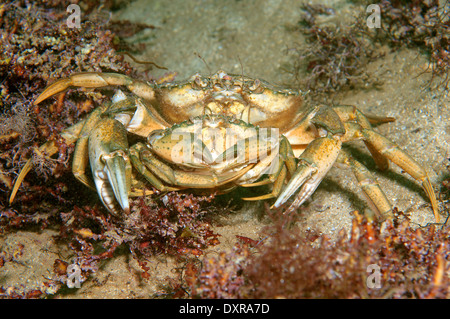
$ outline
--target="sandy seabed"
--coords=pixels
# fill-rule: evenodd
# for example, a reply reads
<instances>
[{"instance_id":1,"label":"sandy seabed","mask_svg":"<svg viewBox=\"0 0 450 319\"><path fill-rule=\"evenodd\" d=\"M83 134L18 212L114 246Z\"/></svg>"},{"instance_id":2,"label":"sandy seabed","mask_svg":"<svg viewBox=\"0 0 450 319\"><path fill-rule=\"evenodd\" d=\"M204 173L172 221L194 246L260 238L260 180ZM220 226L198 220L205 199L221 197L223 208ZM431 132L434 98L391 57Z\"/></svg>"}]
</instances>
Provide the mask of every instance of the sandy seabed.
<instances>
[{"instance_id":1,"label":"sandy seabed","mask_svg":"<svg viewBox=\"0 0 450 319\"><path fill-rule=\"evenodd\" d=\"M146 43L147 50L137 57L141 60L153 61L177 73L176 80L186 79L195 73L210 74L220 70L235 74L244 74L253 78L260 78L277 85L291 87L294 80L293 75L285 70L292 66L294 57L292 49L302 44L304 39L301 33L288 28L298 23L301 10L299 1L287 0L253 1L221 1L205 0L176 1L158 0L151 1L140 0L132 2L112 15L114 20L126 20L154 25L156 29L146 29L127 40L133 43ZM378 131L399 145L429 171L435 184L442 181L447 171L446 166L450 152L450 105L448 91L429 89L431 74L423 71L427 66L427 59L415 50L406 48L394 51L387 49L384 56L367 66L384 82L378 89L348 91L334 95L330 104L348 104L357 106L364 113L394 117L395 122L378 126ZM97 273L73 294L65 295L70 298L148 298L158 293L168 278L176 276L173 269L177 264L172 257L160 256L152 258L149 264L151 279L144 282L139 276L140 266L125 253L107 261ZM364 211L368 207L350 169L334 167L301 211L299 221L302 229L314 229L333 238L340 230L350 228L354 210ZM51 271L56 257L69 253L67 249L56 244L52 237L54 231L46 230L40 233L21 231L0 239L3 250L12 248L20 241L25 247L17 263L8 263L1 269L2 287L25 285L28 289L38 288ZM393 205L410 214L412 222L421 225L433 222L434 218L428 200L419 185L393 164L389 173L373 172ZM221 244L210 248L206 256L232 248L238 235L260 240L259 232L266 224L257 217L263 208L262 203L250 203L241 212L231 215L225 226L218 228ZM345 1L314 1L332 6L336 11L336 17L345 21L354 15L353 7ZM368 153L360 142L353 145L365 160ZM154 70L155 78L168 71Z\"/></svg>"}]
</instances>

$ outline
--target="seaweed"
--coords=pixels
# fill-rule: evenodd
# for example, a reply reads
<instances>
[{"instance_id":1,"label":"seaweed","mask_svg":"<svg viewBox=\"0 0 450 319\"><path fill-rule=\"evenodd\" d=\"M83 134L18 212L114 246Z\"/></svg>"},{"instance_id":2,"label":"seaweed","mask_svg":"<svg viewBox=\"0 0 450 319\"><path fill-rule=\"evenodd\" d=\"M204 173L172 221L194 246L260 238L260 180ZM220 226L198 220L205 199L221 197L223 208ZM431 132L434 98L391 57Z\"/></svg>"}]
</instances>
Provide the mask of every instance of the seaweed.
<instances>
[{"instance_id":1,"label":"seaweed","mask_svg":"<svg viewBox=\"0 0 450 319\"><path fill-rule=\"evenodd\" d=\"M303 12L301 19L295 29L301 31L305 37L306 46L293 48L297 55L294 65L294 74L302 90L317 93L329 93L341 90L356 88L366 88L372 85L376 86L380 84L373 74L368 73L366 66L370 62L381 56L376 50L372 42L364 34L357 23L351 26L339 25L320 25L317 21L318 15L333 15L334 11L330 8L323 5L304 4L302 8Z\"/></svg>"},{"instance_id":2,"label":"seaweed","mask_svg":"<svg viewBox=\"0 0 450 319\"><path fill-rule=\"evenodd\" d=\"M187 265L184 280L187 287L183 290L188 292L190 298L213 299L227 299L239 297L245 283L245 276L242 274L249 261L250 251L248 245L237 245L230 253L220 252L218 256L205 258L200 266L196 266L192 263Z\"/></svg>"},{"instance_id":3,"label":"seaweed","mask_svg":"<svg viewBox=\"0 0 450 319\"><path fill-rule=\"evenodd\" d=\"M450 249L449 230L447 226L439 228L435 225L420 228L410 222L408 216L402 212L395 210L396 220L387 220L380 224L368 220L356 211L350 232L341 230L336 241L330 240L327 236L310 230L303 232L296 227L286 228L282 219L265 228L269 238L256 248L238 245L233 251L206 260L199 266L191 266L186 272L184 285L191 298L262 298L266 299L293 298L430 298L448 298Z\"/></svg>"},{"instance_id":4,"label":"seaweed","mask_svg":"<svg viewBox=\"0 0 450 319\"><path fill-rule=\"evenodd\" d=\"M263 234L266 238L259 242L243 236L236 236L238 242L231 251L208 256L208 249L220 243L220 237L212 228L211 217L219 205L212 196L197 196L180 193L157 194L149 198L137 198L131 201L131 213L120 218L111 215L100 205L96 194L81 188L70 172L69 162L74 145L66 145L59 136L62 129L79 121L92 109L107 99L107 92L69 91L36 107L31 104L49 81L80 71L112 71L136 76L136 72L116 50L123 47L119 38L153 26L119 23L114 26L102 12L101 5L111 9L115 4L107 1L82 4L86 18L82 20L80 29L67 29L65 7L59 1L39 2L16 1L0 5L0 40L3 50L0 54L0 90L2 111L0 115L0 221L2 235L22 229L57 229L59 240L70 248L73 258L58 256L54 262L52 271L39 290L25 287L0 287L0 298L42 298L63 292L69 276L69 266L78 265L82 282L91 279L104 262L125 251L138 261L143 279L150 280L148 262L153 255L174 256L181 265L179 279L169 279L164 287L172 298L448 298L449 227L432 225L421 228L412 224L404 213L395 210L396 219L377 224L366 220L356 213L350 233L341 230L337 240L332 241L325 235L292 227L292 216L268 214L272 221ZM414 1L407 8L422 8L402 13L399 2L382 1L383 12L393 6L398 10L391 11L392 26L382 31L387 34L364 33L359 24L339 29L319 26L316 16L333 14L332 10L324 6L304 5L305 14L298 28L304 32L309 42L307 49L296 49L299 55L297 69L304 67L310 72L305 82L306 89L327 92L366 85L369 75L364 67L379 56L368 39L389 42L394 47L401 47L404 42L428 50L436 74L448 72L448 20L439 20L428 30L401 29L401 25L418 23L410 15L432 19L432 2ZM13 181L25 159L32 156L36 169L24 183L15 204L8 208L7 197ZM31 150L48 140L58 141L59 151L55 159ZM442 183L441 202L448 212L450 181L447 177ZM21 254L20 244L15 252L0 251L0 268L14 260L14 254ZM379 269L381 287L368 285L369 269ZM148 77L144 72L139 78ZM173 79L173 73L166 78Z\"/></svg>"},{"instance_id":5,"label":"seaweed","mask_svg":"<svg viewBox=\"0 0 450 319\"><path fill-rule=\"evenodd\" d=\"M448 1L428 0L403 1L397 0L388 1L384 0L379 3L382 14L383 22L380 29L375 35L375 39L381 42L387 42L391 47L398 48L405 46L421 49L423 53L427 55L429 60L429 67L424 71L431 71L433 76L430 82L430 86L437 76L444 78L437 84L437 87L443 85L444 89L448 90L450 65L450 5Z\"/></svg>"},{"instance_id":6,"label":"seaweed","mask_svg":"<svg viewBox=\"0 0 450 319\"><path fill-rule=\"evenodd\" d=\"M380 10L380 19L381 23L379 28L368 28L366 9L369 1L356 2L354 9L358 12L350 25L341 25L329 23L325 25L317 22L319 16L330 16L336 14L332 9L323 5L304 4L302 8L303 14L296 29L301 31L304 35L307 43L306 47L295 47L297 58L294 64L294 73L298 80L305 71L308 76L299 82L302 89L320 93L328 93L353 88L366 88L372 86L378 87L381 83L367 69L368 64L382 56L378 46L387 45L394 50L406 47L418 49L428 57L429 65L423 71L432 73L430 84L436 79L440 79L437 85L448 90L450 61L450 19L448 13L450 9L448 0L441 3L437 0L418 0L414 1L384 0L376 4Z\"/></svg>"},{"instance_id":7,"label":"seaweed","mask_svg":"<svg viewBox=\"0 0 450 319\"><path fill-rule=\"evenodd\" d=\"M205 249L219 243L218 235L212 231L211 226L204 218L209 212L208 207L215 196L196 196L172 192L161 196L158 200L142 197L130 202L131 213L120 218L115 218L102 208L94 207L76 207L68 212L61 213L62 225L58 236L60 240L67 241L75 256L70 263L79 267L82 277L81 282L86 281L89 276L97 271L101 261L112 258L118 247L125 247L138 262L142 270L141 276L145 279L149 278L146 258L161 254L174 256L179 260L200 257ZM64 271L68 261L56 260L54 281L66 282L68 274Z\"/></svg>"},{"instance_id":8,"label":"seaweed","mask_svg":"<svg viewBox=\"0 0 450 319\"><path fill-rule=\"evenodd\" d=\"M45 179L48 176L61 176L68 171L68 160L73 150L73 146L66 145L60 135L61 130L77 122L91 109L104 101L104 96L99 93L93 94L89 100L79 92L70 93L65 95L74 98L63 104L64 94L57 99L46 103L43 107L33 106L34 99L53 79L66 76L74 72L89 71L114 71L130 74L132 69L122 56L116 54L113 46L114 34L107 29L99 28L86 19L81 23L80 28L69 28L66 24L67 14L65 5L59 3L15 1L0 5L0 41L2 49L0 56L0 81L1 99L0 104L2 111L0 115L0 172L2 184L0 200L0 208L6 207L6 199L14 178L18 173L27 158L32 157L36 168L35 172ZM32 149L48 140L55 140L59 146L58 158L51 159ZM92 7L85 7L86 15L95 8L95 3L91 2ZM29 202L24 198L23 204Z\"/></svg>"}]
</instances>

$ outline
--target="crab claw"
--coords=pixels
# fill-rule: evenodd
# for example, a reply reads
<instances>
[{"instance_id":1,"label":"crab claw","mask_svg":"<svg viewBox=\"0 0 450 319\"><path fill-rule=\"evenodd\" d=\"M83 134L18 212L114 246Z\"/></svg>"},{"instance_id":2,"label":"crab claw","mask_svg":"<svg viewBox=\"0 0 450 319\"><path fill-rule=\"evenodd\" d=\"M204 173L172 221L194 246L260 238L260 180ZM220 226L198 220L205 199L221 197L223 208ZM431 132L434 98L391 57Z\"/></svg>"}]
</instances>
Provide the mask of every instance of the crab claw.
<instances>
[{"instance_id":1,"label":"crab claw","mask_svg":"<svg viewBox=\"0 0 450 319\"><path fill-rule=\"evenodd\" d=\"M107 155L103 155L102 159L105 165L102 171L97 171L97 173L102 172L106 173L107 180L110 184L110 188L107 187L106 179L102 176L104 178L96 178L95 183L99 192L101 191L101 198L105 206L109 207L115 198L123 210L127 213L129 212L129 206L127 186L126 175L126 154L120 151L116 151ZM113 194L111 194L111 189L112 187Z\"/></svg>"},{"instance_id":2,"label":"crab claw","mask_svg":"<svg viewBox=\"0 0 450 319\"><path fill-rule=\"evenodd\" d=\"M330 137L322 137L311 142L299 158L299 163L296 171L289 182L272 207L276 208L284 204L300 187L300 190L291 206L287 210L291 211L299 207L302 203L308 199L315 190L336 160L342 145L341 140Z\"/></svg>"},{"instance_id":3,"label":"crab claw","mask_svg":"<svg viewBox=\"0 0 450 319\"><path fill-rule=\"evenodd\" d=\"M129 205L128 194L130 187L130 178L131 166L129 158L126 152L128 148L127 135L125 127L118 121L114 119L106 118L101 121L91 132L89 138L89 158L95 185L98 193L105 207L111 212L115 214L119 214L121 208L125 213L129 213Z\"/></svg>"}]
</instances>

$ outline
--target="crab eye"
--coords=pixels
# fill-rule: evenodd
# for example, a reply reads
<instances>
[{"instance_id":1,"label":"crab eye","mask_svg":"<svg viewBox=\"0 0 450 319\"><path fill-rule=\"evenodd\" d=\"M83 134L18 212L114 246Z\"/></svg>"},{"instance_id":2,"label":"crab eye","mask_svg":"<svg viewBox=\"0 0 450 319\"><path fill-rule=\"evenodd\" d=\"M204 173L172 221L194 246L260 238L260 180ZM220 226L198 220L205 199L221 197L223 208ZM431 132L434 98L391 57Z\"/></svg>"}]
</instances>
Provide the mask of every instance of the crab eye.
<instances>
[{"instance_id":1,"label":"crab eye","mask_svg":"<svg viewBox=\"0 0 450 319\"><path fill-rule=\"evenodd\" d=\"M253 83L249 83L248 89L251 93L256 94L260 94L264 92L266 87L263 84L260 80L256 79Z\"/></svg>"},{"instance_id":2,"label":"crab eye","mask_svg":"<svg viewBox=\"0 0 450 319\"><path fill-rule=\"evenodd\" d=\"M199 88L202 89L200 88L204 88L209 84L200 77L196 77L194 80L195 85Z\"/></svg>"},{"instance_id":3,"label":"crab eye","mask_svg":"<svg viewBox=\"0 0 450 319\"><path fill-rule=\"evenodd\" d=\"M252 91L259 91L256 93L261 93L263 92L259 92L261 88L261 84L260 80L256 79L253 83L253 84L249 86L249 90Z\"/></svg>"}]
</instances>

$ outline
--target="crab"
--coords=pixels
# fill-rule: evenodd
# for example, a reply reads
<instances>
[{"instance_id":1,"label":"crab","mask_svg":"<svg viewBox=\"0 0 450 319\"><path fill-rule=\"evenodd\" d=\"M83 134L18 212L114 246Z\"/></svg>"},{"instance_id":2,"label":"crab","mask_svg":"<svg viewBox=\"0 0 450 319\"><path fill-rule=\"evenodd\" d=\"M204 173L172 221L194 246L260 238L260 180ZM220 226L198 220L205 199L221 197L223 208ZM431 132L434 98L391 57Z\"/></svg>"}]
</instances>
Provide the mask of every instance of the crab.
<instances>
[{"instance_id":1,"label":"crab","mask_svg":"<svg viewBox=\"0 0 450 319\"><path fill-rule=\"evenodd\" d=\"M372 125L393 121L394 118L367 116L353 106L343 105L331 107L319 105L308 106L303 103L302 92L274 87L263 81L219 71L211 76L194 75L186 82L159 84L141 81L119 73L80 73L58 80L46 88L33 104L38 104L50 97L73 87L98 88L112 86L126 87L127 91L117 90L111 102L97 108L85 119L60 133L68 144L75 143L72 170L77 179L97 192L105 207L114 215L129 212L129 197L150 194L148 185L161 191L175 191L185 189L204 191L227 192L236 187L253 187L273 183L271 193L243 199L254 200L276 199L271 207L278 208L294 196L289 212L296 209L310 197L335 162L351 167L371 207L380 219L392 217L392 206L370 171L342 148L342 144L354 140L363 141L380 169L387 169L391 160L421 184L430 200L435 219L440 220L435 194L427 171L397 145L374 130ZM12 202L24 177L33 165L29 159L15 182L10 198ZM50 141L41 146L39 151L51 156L57 152L56 142ZM90 165L91 177L87 172Z\"/></svg>"}]
</instances>

